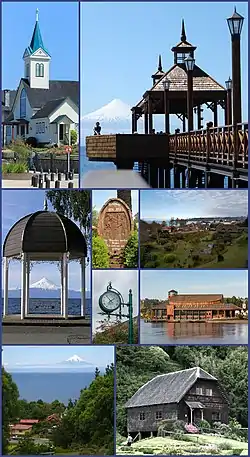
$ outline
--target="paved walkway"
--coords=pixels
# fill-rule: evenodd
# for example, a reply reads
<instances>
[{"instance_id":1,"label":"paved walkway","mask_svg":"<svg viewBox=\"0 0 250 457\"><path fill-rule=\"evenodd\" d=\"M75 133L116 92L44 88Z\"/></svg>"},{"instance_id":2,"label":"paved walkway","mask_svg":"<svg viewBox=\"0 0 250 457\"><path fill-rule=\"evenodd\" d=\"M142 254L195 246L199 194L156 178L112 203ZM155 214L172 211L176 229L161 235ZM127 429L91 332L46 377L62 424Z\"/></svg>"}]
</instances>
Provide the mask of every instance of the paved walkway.
<instances>
[{"instance_id":1,"label":"paved walkway","mask_svg":"<svg viewBox=\"0 0 250 457\"><path fill-rule=\"evenodd\" d=\"M2 181L2 187L5 188L17 188L34 189L38 189L31 186L31 178L30 176L30 180L22 180L14 179L16 180L4 179ZM73 182L73 185L75 189L79 188L79 176L75 175ZM68 183L71 181L67 181L63 180L60 183L60 188L68 188ZM55 182L51 182L50 185L51 190L55 188ZM45 188L45 183L44 185L44 190Z\"/></svg>"},{"instance_id":2,"label":"paved walkway","mask_svg":"<svg viewBox=\"0 0 250 457\"><path fill-rule=\"evenodd\" d=\"M69 344L78 345L91 343L91 328L86 326L77 327L73 325L65 327L55 326L39 326L25 325L15 325L14 326L8 325L7 326L3 325L2 330L2 345L10 344L17 345L21 344L28 345L35 345L44 344L48 345L63 344Z\"/></svg>"}]
</instances>

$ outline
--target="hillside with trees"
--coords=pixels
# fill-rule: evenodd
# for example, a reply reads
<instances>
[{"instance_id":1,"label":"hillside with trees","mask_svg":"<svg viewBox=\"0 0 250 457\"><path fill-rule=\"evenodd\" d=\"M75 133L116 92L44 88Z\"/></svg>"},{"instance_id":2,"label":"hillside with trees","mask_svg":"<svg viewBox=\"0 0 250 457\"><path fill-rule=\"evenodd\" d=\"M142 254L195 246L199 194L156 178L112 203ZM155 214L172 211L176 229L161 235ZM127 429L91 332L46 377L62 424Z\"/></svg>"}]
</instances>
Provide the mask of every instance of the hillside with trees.
<instances>
[{"instance_id":1,"label":"hillside with trees","mask_svg":"<svg viewBox=\"0 0 250 457\"><path fill-rule=\"evenodd\" d=\"M49 404L41 400L30 402L20 399L17 385L13 381L11 375L2 368L2 397L3 401L2 428L2 454L7 455L40 455L45 452L52 452L56 455L68 454L75 455L114 455L114 430L113 426L114 408L114 365L107 367L103 376L97 368L95 374L95 378L89 386L81 391L79 399L75 401L69 400L67 406L57 400ZM39 419L38 423L33 426L31 431L18 440L14 445L10 438L10 424L15 424L21 419ZM38 438L43 441L48 444L37 444ZM47 418L52 415L50 422Z\"/></svg>"}]
</instances>

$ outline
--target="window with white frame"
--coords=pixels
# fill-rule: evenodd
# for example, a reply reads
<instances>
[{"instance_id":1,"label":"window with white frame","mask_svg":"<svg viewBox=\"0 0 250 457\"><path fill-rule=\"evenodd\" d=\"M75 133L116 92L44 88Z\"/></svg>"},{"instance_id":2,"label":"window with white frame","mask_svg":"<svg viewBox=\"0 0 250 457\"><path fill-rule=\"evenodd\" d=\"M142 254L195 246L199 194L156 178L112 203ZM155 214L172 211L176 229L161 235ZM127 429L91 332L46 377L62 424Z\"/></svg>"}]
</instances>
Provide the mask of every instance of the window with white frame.
<instances>
[{"instance_id":1,"label":"window with white frame","mask_svg":"<svg viewBox=\"0 0 250 457\"><path fill-rule=\"evenodd\" d=\"M26 116L26 92L24 88L23 88L20 95L20 118L25 118Z\"/></svg>"},{"instance_id":2,"label":"window with white frame","mask_svg":"<svg viewBox=\"0 0 250 457\"><path fill-rule=\"evenodd\" d=\"M212 421L220 421L221 419L221 413L219 412L212 412Z\"/></svg>"},{"instance_id":3,"label":"window with white frame","mask_svg":"<svg viewBox=\"0 0 250 457\"><path fill-rule=\"evenodd\" d=\"M44 64L40 63L36 63L36 77L44 77Z\"/></svg>"},{"instance_id":4,"label":"window with white frame","mask_svg":"<svg viewBox=\"0 0 250 457\"><path fill-rule=\"evenodd\" d=\"M161 420L162 418L162 411L156 411L155 415L155 419L157 420Z\"/></svg>"},{"instance_id":5,"label":"window with white frame","mask_svg":"<svg viewBox=\"0 0 250 457\"><path fill-rule=\"evenodd\" d=\"M212 389L206 389L206 396L212 396L213 394Z\"/></svg>"},{"instance_id":6,"label":"window with white frame","mask_svg":"<svg viewBox=\"0 0 250 457\"><path fill-rule=\"evenodd\" d=\"M203 389L200 387L196 387L196 395L203 395Z\"/></svg>"}]
</instances>

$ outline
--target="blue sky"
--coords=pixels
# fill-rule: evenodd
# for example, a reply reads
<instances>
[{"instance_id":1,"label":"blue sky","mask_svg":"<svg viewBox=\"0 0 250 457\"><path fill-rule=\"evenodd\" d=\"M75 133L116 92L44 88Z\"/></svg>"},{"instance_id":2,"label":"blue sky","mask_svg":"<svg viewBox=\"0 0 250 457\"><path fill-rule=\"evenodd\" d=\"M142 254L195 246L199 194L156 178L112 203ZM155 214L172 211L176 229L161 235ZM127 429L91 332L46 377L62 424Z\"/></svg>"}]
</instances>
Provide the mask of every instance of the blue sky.
<instances>
[{"instance_id":1,"label":"blue sky","mask_svg":"<svg viewBox=\"0 0 250 457\"><path fill-rule=\"evenodd\" d=\"M3 242L8 232L15 222L26 215L36 211L43 210L44 203L45 191L41 190L2 190L2 242ZM56 264L43 263L45 264L35 264L31 270L30 277L30 285L44 277L45 277L53 282L57 285L60 285L60 274ZM80 290L80 270L79 263L75 262L70 262L69 267L69 289L76 290ZM21 281L21 269L20 262L11 262L9 272L9 288L20 287ZM86 281L87 289L90 290L90 267L87 265L86 272ZM53 209L49 204L49 209L53 211Z\"/></svg>"},{"instance_id":2,"label":"blue sky","mask_svg":"<svg viewBox=\"0 0 250 457\"><path fill-rule=\"evenodd\" d=\"M242 89L243 119L247 120L247 70L247 38L248 22L247 2L156 2L81 2L81 40L82 114L92 112L117 97L132 106L137 103L144 92L151 87L151 75L157 70L158 60L158 54L162 55L163 70L167 71L173 65L173 54L170 49L180 41L181 25L182 17L185 21L187 40L197 47L195 55L197 65L223 85L231 74L231 38L226 19L233 14L235 4L239 13L245 17L242 34L241 60L242 70Z\"/></svg>"},{"instance_id":3,"label":"blue sky","mask_svg":"<svg viewBox=\"0 0 250 457\"><path fill-rule=\"evenodd\" d=\"M78 2L3 2L2 7L2 85L4 89L16 89L18 85L20 78L23 77L24 66L22 58L25 48L30 44L35 23L36 15L36 8L39 8L39 23L44 45L48 50L51 56L50 71L50 79L55 80L78 80L79 67L78 66L79 32L78 28L79 23Z\"/></svg>"},{"instance_id":4,"label":"blue sky","mask_svg":"<svg viewBox=\"0 0 250 457\"><path fill-rule=\"evenodd\" d=\"M168 291L172 289L176 290L180 293L199 293L204 294L208 293L223 294L227 297L234 296L247 297L248 293L247 270L189 270L183 271L141 270L141 290L140 299L149 298L166 299L168 295Z\"/></svg>"},{"instance_id":5,"label":"blue sky","mask_svg":"<svg viewBox=\"0 0 250 457\"><path fill-rule=\"evenodd\" d=\"M86 362L93 364L95 366L104 367L114 362L114 351L113 347L107 346L15 346L3 346L2 358L3 364L7 370L24 366L25 368L43 365L49 368L55 367L57 363L63 362L74 355L78 355L80 357Z\"/></svg>"},{"instance_id":6,"label":"blue sky","mask_svg":"<svg viewBox=\"0 0 250 457\"><path fill-rule=\"evenodd\" d=\"M105 203L111 198L117 198L117 191L115 190L96 190L92 191L92 204L93 208L97 210L99 212L104 204ZM131 190L132 211L133 216L137 214L138 212L138 203L139 195L138 191L134 190Z\"/></svg>"},{"instance_id":7,"label":"blue sky","mask_svg":"<svg viewBox=\"0 0 250 457\"><path fill-rule=\"evenodd\" d=\"M248 190L225 190L221 191L207 190L168 190L164 191L160 190L146 190L140 192L140 219L164 220L168 220L172 217L185 218L195 217L238 216L247 216L248 212Z\"/></svg>"}]
</instances>

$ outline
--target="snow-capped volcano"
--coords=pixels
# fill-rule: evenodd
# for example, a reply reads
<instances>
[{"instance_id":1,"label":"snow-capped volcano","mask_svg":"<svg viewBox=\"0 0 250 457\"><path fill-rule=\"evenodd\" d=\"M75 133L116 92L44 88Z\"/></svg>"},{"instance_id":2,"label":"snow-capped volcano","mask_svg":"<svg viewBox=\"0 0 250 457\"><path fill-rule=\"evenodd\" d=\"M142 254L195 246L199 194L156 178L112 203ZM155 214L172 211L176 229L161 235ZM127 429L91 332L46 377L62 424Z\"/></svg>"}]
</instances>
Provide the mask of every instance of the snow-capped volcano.
<instances>
[{"instance_id":1,"label":"snow-capped volcano","mask_svg":"<svg viewBox=\"0 0 250 457\"><path fill-rule=\"evenodd\" d=\"M84 360L80 357L76 355L73 355L73 356L66 360L66 362L79 362L77 363L81 362L84 362Z\"/></svg>"},{"instance_id":2,"label":"snow-capped volcano","mask_svg":"<svg viewBox=\"0 0 250 457\"><path fill-rule=\"evenodd\" d=\"M131 120L131 110L130 106L119 99L114 99L106 105L95 111L85 115L82 118L83 121L102 122L117 122Z\"/></svg>"},{"instance_id":3,"label":"snow-capped volcano","mask_svg":"<svg viewBox=\"0 0 250 457\"><path fill-rule=\"evenodd\" d=\"M46 290L56 290L61 289L51 281L44 277L43 278L36 282L30 285L30 288L36 288Z\"/></svg>"}]
</instances>

